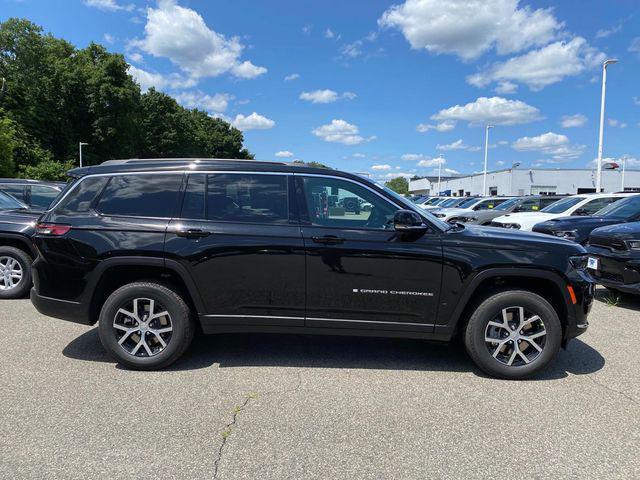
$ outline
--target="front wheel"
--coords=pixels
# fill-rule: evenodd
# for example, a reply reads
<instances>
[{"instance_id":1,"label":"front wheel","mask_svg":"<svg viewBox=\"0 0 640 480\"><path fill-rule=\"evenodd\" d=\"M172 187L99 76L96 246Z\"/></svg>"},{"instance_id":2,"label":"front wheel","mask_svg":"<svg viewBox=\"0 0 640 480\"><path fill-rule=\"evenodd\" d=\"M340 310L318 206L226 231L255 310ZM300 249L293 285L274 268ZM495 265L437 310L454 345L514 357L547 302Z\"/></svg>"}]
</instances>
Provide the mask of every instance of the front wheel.
<instances>
[{"instance_id":1,"label":"front wheel","mask_svg":"<svg viewBox=\"0 0 640 480\"><path fill-rule=\"evenodd\" d=\"M545 299L532 292L520 290L511 290L497 293L484 300L473 313L467 325L465 333L465 344L467 351L476 364L486 373L496 377L508 379L522 379L536 374L546 367L554 358L560 349L562 337L562 327L556 311Z\"/></svg>"},{"instance_id":2,"label":"front wheel","mask_svg":"<svg viewBox=\"0 0 640 480\"><path fill-rule=\"evenodd\" d=\"M194 324L189 307L177 293L166 286L154 283L136 282L120 287L108 297L101 310L99 321L99 337L106 350L119 362L131 368L142 370L160 369L173 363L181 356L191 343L194 333Z\"/></svg>"}]
</instances>

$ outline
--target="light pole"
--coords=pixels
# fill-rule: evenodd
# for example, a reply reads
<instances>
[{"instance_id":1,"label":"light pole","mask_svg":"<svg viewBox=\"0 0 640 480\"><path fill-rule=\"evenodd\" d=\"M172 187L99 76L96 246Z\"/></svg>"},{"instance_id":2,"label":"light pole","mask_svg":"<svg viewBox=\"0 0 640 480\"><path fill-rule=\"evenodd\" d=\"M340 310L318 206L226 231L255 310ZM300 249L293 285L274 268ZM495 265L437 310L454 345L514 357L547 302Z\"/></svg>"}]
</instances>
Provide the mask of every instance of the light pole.
<instances>
[{"instance_id":1,"label":"light pole","mask_svg":"<svg viewBox=\"0 0 640 480\"><path fill-rule=\"evenodd\" d=\"M441 174L442 160L442 155L441 153L438 157L438 194L436 195L440 196L441 194Z\"/></svg>"},{"instance_id":2,"label":"light pole","mask_svg":"<svg viewBox=\"0 0 640 480\"><path fill-rule=\"evenodd\" d=\"M487 176L488 154L488 145L489 133L489 129L495 126L487 124L485 130L485 143L484 164L483 185L483 189L482 196L486 196L486 187Z\"/></svg>"},{"instance_id":3,"label":"light pole","mask_svg":"<svg viewBox=\"0 0 640 480\"><path fill-rule=\"evenodd\" d=\"M618 59L608 59L603 62L602 71L602 81L601 104L600 120L599 139L597 163L596 182L596 193L600 193L601 189L602 164L603 146L604 113L605 109L606 82L607 66L616 63Z\"/></svg>"},{"instance_id":4,"label":"light pole","mask_svg":"<svg viewBox=\"0 0 640 480\"><path fill-rule=\"evenodd\" d=\"M624 192L625 175L626 163L627 155L624 155L622 158L622 166L621 185L621 191Z\"/></svg>"},{"instance_id":5,"label":"light pole","mask_svg":"<svg viewBox=\"0 0 640 480\"><path fill-rule=\"evenodd\" d=\"M82 147L90 144L83 142L79 142L79 166L82 167L83 165Z\"/></svg>"},{"instance_id":6,"label":"light pole","mask_svg":"<svg viewBox=\"0 0 640 480\"><path fill-rule=\"evenodd\" d=\"M509 195L513 195L512 189L513 177L513 170L520 166L520 162L516 162L514 163L513 163L511 168L510 170Z\"/></svg>"}]
</instances>

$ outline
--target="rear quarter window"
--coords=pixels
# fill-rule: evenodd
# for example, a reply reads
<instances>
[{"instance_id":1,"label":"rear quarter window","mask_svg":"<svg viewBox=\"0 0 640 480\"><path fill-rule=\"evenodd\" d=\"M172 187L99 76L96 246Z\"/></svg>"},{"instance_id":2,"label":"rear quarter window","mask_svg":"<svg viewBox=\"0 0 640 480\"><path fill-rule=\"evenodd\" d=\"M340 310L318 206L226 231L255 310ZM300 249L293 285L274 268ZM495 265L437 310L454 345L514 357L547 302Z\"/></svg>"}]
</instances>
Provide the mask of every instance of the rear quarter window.
<instances>
[{"instance_id":1,"label":"rear quarter window","mask_svg":"<svg viewBox=\"0 0 640 480\"><path fill-rule=\"evenodd\" d=\"M88 177L77 181L78 183L74 186L72 185L62 197L59 203L53 207L54 212L59 214L80 213L85 213L90 210L95 198L102 190L108 181L108 177Z\"/></svg>"},{"instance_id":2,"label":"rear quarter window","mask_svg":"<svg viewBox=\"0 0 640 480\"><path fill-rule=\"evenodd\" d=\"M178 195L183 179L183 174L145 174L143 175L117 175L112 177L100 196L96 209L100 214L115 216L131 216L165 218L171 218L175 213L178 201Z\"/></svg>"}]
</instances>

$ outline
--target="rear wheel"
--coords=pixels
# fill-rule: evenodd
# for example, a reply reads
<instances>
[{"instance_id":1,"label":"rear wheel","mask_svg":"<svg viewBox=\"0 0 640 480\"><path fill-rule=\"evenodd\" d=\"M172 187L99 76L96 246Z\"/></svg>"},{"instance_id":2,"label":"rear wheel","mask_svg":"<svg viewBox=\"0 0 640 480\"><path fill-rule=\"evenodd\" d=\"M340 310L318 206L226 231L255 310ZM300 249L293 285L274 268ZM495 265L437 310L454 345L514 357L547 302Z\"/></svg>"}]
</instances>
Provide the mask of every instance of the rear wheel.
<instances>
[{"instance_id":1,"label":"rear wheel","mask_svg":"<svg viewBox=\"0 0 640 480\"><path fill-rule=\"evenodd\" d=\"M479 367L488 374L501 378L518 379L529 377L539 372L546 367L557 354L561 345L562 335L561 323L555 310L545 299L531 292L519 290L511 290L494 294L483 301L472 315L467 325L465 335L465 346L470 356Z\"/></svg>"},{"instance_id":2,"label":"rear wheel","mask_svg":"<svg viewBox=\"0 0 640 480\"><path fill-rule=\"evenodd\" d=\"M10 299L19 298L25 295L30 288L32 283L31 274L31 266L32 260L24 251L14 247L5 246L0 248L0 299Z\"/></svg>"},{"instance_id":3,"label":"rear wheel","mask_svg":"<svg viewBox=\"0 0 640 480\"><path fill-rule=\"evenodd\" d=\"M122 364L135 369L147 370L163 368L173 363L181 356L191 343L194 333L194 324L189 307L178 294L166 286L154 283L138 282L123 286L110 295L101 310L99 322L99 334L101 342L110 354Z\"/></svg>"}]
</instances>

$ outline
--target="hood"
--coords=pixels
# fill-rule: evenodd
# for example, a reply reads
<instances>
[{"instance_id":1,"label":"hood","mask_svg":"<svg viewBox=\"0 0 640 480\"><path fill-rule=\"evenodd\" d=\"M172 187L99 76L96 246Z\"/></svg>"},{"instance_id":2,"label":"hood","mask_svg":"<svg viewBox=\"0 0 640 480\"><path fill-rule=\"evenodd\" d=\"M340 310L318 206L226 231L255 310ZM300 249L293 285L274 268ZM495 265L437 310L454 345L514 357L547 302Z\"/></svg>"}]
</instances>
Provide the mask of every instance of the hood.
<instances>
[{"instance_id":1,"label":"hood","mask_svg":"<svg viewBox=\"0 0 640 480\"><path fill-rule=\"evenodd\" d=\"M604 237L613 238L621 240L640 240L640 222L632 222L601 227L592 231L590 238L595 237Z\"/></svg>"},{"instance_id":2,"label":"hood","mask_svg":"<svg viewBox=\"0 0 640 480\"><path fill-rule=\"evenodd\" d=\"M612 225L619 223L624 220L618 218L610 217L573 216L566 217L561 217L550 219L540 223L539 225L552 229L569 230L576 228L596 228L600 226Z\"/></svg>"},{"instance_id":3,"label":"hood","mask_svg":"<svg viewBox=\"0 0 640 480\"><path fill-rule=\"evenodd\" d=\"M467 226L461 233L468 239L488 248L525 251L536 250L548 251L551 247L562 250L568 255L575 255L585 253L585 249L580 245L572 241L544 234L515 230L490 227L476 226Z\"/></svg>"},{"instance_id":4,"label":"hood","mask_svg":"<svg viewBox=\"0 0 640 480\"><path fill-rule=\"evenodd\" d=\"M447 215L447 216L452 215L456 215L462 213L468 213L472 211L473 210L468 209L456 208L443 208L436 211L439 213L443 213Z\"/></svg>"}]
</instances>

